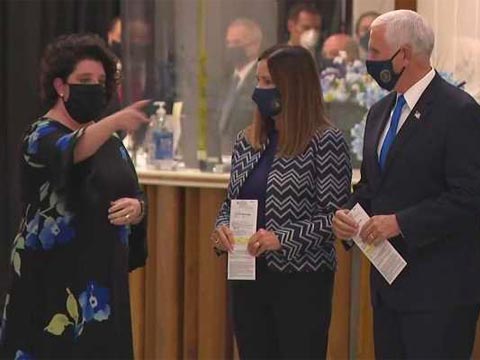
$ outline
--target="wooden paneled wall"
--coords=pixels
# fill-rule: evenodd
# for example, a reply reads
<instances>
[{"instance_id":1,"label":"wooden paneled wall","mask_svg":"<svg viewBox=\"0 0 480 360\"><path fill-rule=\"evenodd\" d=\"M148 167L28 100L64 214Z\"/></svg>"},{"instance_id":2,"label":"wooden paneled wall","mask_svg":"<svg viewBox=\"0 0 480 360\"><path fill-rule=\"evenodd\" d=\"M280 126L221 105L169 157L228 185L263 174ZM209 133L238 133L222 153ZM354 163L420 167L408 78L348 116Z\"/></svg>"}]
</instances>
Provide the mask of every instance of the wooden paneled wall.
<instances>
[{"instance_id":1,"label":"wooden paneled wall","mask_svg":"<svg viewBox=\"0 0 480 360\"><path fill-rule=\"evenodd\" d=\"M209 239L218 209L225 196L225 189L207 189L149 185L145 187L149 202L149 256L146 267L131 274L131 297L135 355L136 359L235 359L234 341L228 311L228 296L226 276L226 257L216 257ZM334 303L329 342L329 358L344 359L349 357L350 289L351 255L339 248L339 262L334 291Z\"/></svg>"},{"instance_id":2,"label":"wooden paneled wall","mask_svg":"<svg viewBox=\"0 0 480 360\"><path fill-rule=\"evenodd\" d=\"M149 201L149 257L145 268L137 270L131 274L131 297L135 359L235 359L234 339L228 314L228 298L225 257L217 257L213 251L209 238L218 209L225 196L225 190L149 185L145 188ZM361 258L358 304L358 319L351 321L351 290L352 254L337 245L338 268L335 281L332 318L329 340L328 359L373 359L373 331L369 289L369 264L365 257ZM480 335L478 331L473 358L480 359ZM355 354L350 354L350 341L355 342ZM350 324L356 324L356 329L350 332ZM350 339L351 332L355 338Z\"/></svg>"}]
</instances>

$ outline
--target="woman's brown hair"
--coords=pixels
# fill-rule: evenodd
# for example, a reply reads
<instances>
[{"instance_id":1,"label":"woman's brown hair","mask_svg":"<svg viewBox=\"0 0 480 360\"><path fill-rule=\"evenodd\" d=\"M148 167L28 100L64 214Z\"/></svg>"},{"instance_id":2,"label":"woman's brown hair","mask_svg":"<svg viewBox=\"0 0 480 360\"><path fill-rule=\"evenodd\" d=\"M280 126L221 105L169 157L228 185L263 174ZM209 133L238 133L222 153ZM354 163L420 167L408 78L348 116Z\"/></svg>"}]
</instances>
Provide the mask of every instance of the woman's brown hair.
<instances>
[{"instance_id":1,"label":"woman's brown hair","mask_svg":"<svg viewBox=\"0 0 480 360\"><path fill-rule=\"evenodd\" d=\"M277 45L262 52L258 61L266 60L269 71L273 82L280 93L281 113L275 121L276 126L279 132L278 153L282 156L294 156L303 152L316 132L331 126L325 115L319 78L314 60L309 51L299 46ZM255 109L253 125L247 130L247 135L253 147L259 150L266 142L269 122Z\"/></svg>"}]
</instances>

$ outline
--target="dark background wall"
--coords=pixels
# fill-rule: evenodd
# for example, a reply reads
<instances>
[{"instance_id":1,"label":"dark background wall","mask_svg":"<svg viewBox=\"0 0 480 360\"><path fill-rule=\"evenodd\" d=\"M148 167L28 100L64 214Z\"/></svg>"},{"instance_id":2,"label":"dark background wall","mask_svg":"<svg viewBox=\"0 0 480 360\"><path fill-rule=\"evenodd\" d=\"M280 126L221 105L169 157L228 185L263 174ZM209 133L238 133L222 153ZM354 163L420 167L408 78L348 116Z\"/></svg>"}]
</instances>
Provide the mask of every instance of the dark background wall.
<instances>
[{"instance_id":1,"label":"dark background wall","mask_svg":"<svg viewBox=\"0 0 480 360\"><path fill-rule=\"evenodd\" d=\"M17 229L21 207L18 195L18 164L19 154L18 149L22 134L27 125L42 113L38 93L39 61L45 45L61 34L76 32L94 32L104 36L110 22L120 11L120 0L0 0L0 306L2 302L7 280L9 247Z\"/></svg>"}]
</instances>

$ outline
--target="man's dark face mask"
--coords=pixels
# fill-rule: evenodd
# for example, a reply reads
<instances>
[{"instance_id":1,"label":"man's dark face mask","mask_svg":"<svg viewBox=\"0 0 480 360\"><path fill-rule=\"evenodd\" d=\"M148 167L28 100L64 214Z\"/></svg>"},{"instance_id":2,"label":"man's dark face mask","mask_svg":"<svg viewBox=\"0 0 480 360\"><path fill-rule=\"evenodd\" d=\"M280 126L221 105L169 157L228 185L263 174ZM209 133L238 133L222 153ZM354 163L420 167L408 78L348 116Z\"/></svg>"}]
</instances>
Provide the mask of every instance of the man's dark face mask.
<instances>
[{"instance_id":1,"label":"man's dark face mask","mask_svg":"<svg viewBox=\"0 0 480 360\"><path fill-rule=\"evenodd\" d=\"M240 67L248 63L248 58L246 54L245 48L241 46L237 46L233 47L227 47L226 50L226 59L228 63L235 67Z\"/></svg>"}]
</instances>

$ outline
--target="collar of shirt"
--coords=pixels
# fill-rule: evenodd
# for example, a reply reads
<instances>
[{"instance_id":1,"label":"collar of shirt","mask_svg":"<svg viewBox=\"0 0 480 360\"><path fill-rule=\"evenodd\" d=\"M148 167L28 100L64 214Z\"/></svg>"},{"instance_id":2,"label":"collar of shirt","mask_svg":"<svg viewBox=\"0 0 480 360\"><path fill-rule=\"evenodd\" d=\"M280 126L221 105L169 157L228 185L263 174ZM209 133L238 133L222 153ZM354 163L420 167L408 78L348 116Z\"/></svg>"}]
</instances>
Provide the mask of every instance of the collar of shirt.
<instances>
[{"instance_id":1,"label":"collar of shirt","mask_svg":"<svg viewBox=\"0 0 480 360\"><path fill-rule=\"evenodd\" d=\"M418 81L412 86L403 94L405 98L407 105L410 111L412 110L425 90L428 86L435 76L435 71L432 67L431 70L422 78Z\"/></svg>"},{"instance_id":2,"label":"collar of shirt","mask_svg":"<svg viewBox=\"0 0 480 360\"><path fill-rule=\"evenodd\" d=\"M237 85L237 89L240 87L249 73L255 65L256 64L256 60L253 60L247 64L240 70L235 69L234 74L234 76L238 76L239 80L238 84Z\"/></svg>"},{"instance_id":3,"label":"collar of shirt","mask_svg":"<svg viewBox=\"0 0 480 360\"><path fill-rule=\"evenodd\" d=\"M397 133L398 133L408 117L408 116L420 98L423 93L435 76L435 70L432 68L429 72L412 86L403 94L407 104L403 107L399 122L397 129ZM384 129L377 147L377 155L380 156L381 149L391 122L391 117L393 113L393 108L390 114L390 118L387 123ZM397 93L397 99L401 94Z\"/></svg>"}]
</instances>

